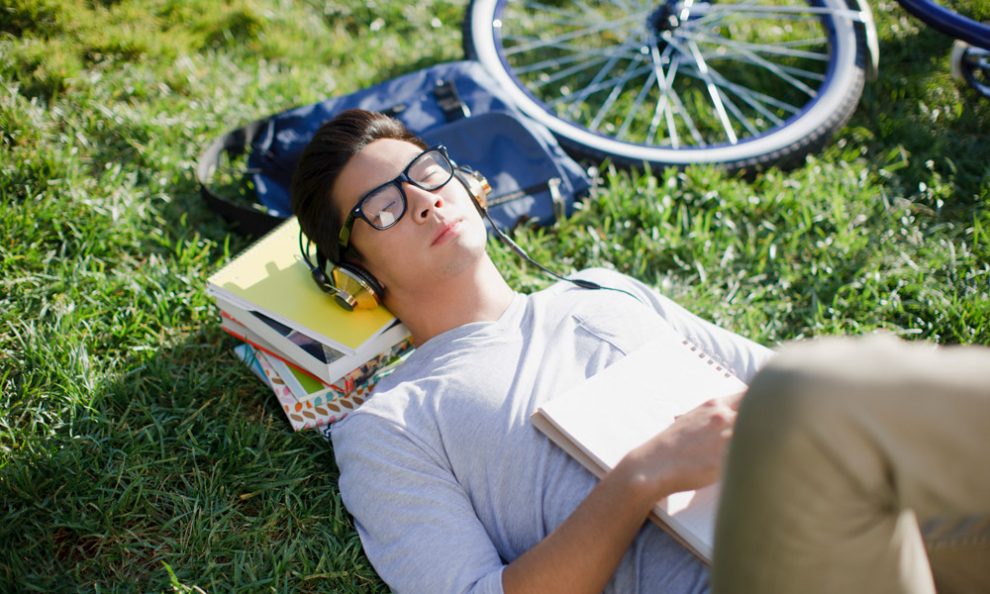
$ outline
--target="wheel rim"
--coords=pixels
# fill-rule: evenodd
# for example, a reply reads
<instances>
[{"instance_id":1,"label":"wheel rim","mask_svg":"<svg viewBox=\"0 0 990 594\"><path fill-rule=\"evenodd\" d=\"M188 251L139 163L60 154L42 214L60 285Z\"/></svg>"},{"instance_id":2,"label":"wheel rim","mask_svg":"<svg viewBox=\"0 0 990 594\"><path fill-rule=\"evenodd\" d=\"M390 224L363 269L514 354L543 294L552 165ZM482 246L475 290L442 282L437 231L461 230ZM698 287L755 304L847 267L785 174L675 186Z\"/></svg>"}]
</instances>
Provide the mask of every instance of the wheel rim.
<instances>
[{"instance_id":1,"label":"wheel rim","mask_svg":"<svg viewBox=\"0 0 990 594\"><path fill-rule=\"evenodd\" d=\"M830 5L770 4L756 0L717 3L681 0L650 6L630 0L595 7L578 0L565 6L552 6L540 0L508 3L504 0L481 0L493 16L485 22L479 9L472 13L471 32L478 57L511 94L519 107L567 139L626 159L671 162L727 162L782 148L815 131L844 99L843 92L855 70L855 33L852 26L859 14Z\"/></svg>"}]
</instances>

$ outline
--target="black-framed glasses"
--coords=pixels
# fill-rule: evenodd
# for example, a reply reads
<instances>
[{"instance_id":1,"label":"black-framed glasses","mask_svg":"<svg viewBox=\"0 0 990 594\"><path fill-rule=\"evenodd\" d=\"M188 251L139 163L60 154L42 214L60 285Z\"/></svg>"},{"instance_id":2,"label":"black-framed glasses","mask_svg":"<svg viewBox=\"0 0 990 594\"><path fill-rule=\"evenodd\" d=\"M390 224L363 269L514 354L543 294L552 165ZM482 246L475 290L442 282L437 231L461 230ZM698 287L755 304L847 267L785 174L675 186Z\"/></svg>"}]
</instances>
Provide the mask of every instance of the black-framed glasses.
<instances>
[{"instance_id":1,"label":"black-framed glasses","mask_svg":"<svg viewBox=\"0 0 990 594\"><path fill-rule=\"evenodd\" d=\"M338 240L342 254L349 244L349 238L355 221L360 218L377 230L386 230L399 222L407 210L407 197L403 187L404 182L427 191L434 191L443 187L452 180L454 168L444 146L439 145L425 150L414 158L398 176L378 186L361 196L349 213L339 233Z\"/></svg>"}]
</instances>

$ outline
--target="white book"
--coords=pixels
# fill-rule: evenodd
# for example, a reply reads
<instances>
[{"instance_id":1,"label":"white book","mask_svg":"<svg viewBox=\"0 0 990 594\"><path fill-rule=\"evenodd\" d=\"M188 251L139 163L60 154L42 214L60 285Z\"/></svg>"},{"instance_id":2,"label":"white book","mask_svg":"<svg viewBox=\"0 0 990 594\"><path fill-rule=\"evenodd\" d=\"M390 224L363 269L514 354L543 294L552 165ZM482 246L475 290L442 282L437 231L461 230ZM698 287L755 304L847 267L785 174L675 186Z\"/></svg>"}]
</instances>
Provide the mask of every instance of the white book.
<instances>
[{"instance_id":1,"label":"white book","mask_svg":"<svg viewBox=\"0 0 990 594\"><path fill-rule=\"evenodd\" d=\"M630 451L664 430L679 416L711 398L736 394L746 389L746 385L729 371L671 328L636 351L541 407L533 415L534 425L597 476L601 477L615 466ZM655 505L651 517L662 528L670 533L703 561L710 564L714 537L715 517L719 492L717 484L699 490L672 494Z\"/></svg>"},{"instance_id":2,"label":"white book","mask_svg":"<svg viewBox=\"0 0 990 594\"><path fill-rule=\"evenodd\" d=\"M355 352L347 353L335 349L300 331L282 324L258 311L245 309L236 304L221 298L215 298L216 302L221 311L247 328L275 349L274 354L300 367L325 384L332 384L375 357L390 350L408 338L409 332L405 326L397 322L361 345Z\"/></svg>"}]
</instances>

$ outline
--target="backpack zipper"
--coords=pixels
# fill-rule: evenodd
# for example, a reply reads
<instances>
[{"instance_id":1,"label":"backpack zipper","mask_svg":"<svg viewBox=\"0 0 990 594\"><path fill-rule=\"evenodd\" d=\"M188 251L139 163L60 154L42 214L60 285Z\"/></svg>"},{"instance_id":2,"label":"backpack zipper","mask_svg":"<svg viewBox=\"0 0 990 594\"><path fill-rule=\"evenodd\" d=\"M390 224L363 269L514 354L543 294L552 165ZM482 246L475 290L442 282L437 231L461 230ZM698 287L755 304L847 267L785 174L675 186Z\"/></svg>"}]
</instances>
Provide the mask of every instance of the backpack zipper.
<instances>
[{"instance_id":1,"label":"backpack zipper","mask_svg":"<svg viewBox=\"0 0 990 594\"><path fill-rule=\"evenodd\" d=\"M527 187L497 196L488 199L488 206L491 207L500 205L511 201L516 200L528 195L532 195L542 191L547 188L550 193L553 206L553 210L556 218L563 218L566 208L563 197L560 192L561 178L557 177L553 177L545 181Z\"/></svg>"}]
</instances>

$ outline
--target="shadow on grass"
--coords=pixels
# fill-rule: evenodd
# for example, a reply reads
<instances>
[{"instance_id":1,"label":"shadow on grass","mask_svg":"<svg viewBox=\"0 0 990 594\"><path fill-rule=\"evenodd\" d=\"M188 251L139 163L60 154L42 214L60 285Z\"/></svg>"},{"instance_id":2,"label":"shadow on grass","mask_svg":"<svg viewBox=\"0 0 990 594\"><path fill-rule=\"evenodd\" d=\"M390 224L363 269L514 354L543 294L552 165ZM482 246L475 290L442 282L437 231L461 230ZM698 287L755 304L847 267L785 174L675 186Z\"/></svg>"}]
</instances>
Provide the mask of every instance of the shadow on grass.
<instances>
[{"instance_id":1,"label":"shadow on grass","mask_svg":"<svg viewBox=\"0 0 990 594\"><path fill-rule=\"evenodd\" d=\"M949 73L949 60L954 40L916 21L920 29L916 34L895 37L882 42L879 78L867 84L858 110L850 123L854 130L852 136L866 145L874 171L885 170L892 190L914 198L951 219L971 220L971 209L985 204L990 195L990 143L985 142L990 135L990 103L961 81L952 79ZM940 188L932 188L933 180L950 185L938 195ZM943 199L944 206L935 203L939 197Z\"/></svg>"},{"instance_id":2,"label":"shadow on grass","mask_svg":"<svg viewBox=\"0 0 990 594\"><path fill-rule=\"evenodd\" d=\"M180 344L164 346L151 357L132 356L128 371L111 384L95 387L89 405L77 403L60 416L68 420L48 437L19 444L0 471L0 501L4 501L0 529L0 591L77 591L90 588L159 591L168 590L169 578L163 563L172 567L181 581L211 590L262 589L349 592L384 591L364 557L335 485L337 474L329 445L316 432L292 433L271 393L230 353L233 342L213 326L192 334Z\"/></svg>"}]
</instances>

